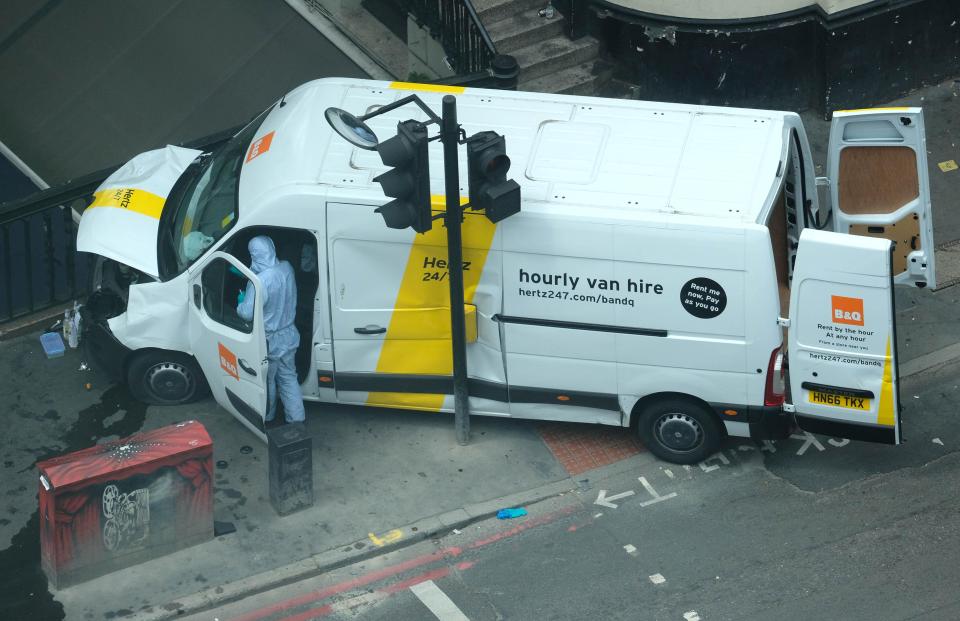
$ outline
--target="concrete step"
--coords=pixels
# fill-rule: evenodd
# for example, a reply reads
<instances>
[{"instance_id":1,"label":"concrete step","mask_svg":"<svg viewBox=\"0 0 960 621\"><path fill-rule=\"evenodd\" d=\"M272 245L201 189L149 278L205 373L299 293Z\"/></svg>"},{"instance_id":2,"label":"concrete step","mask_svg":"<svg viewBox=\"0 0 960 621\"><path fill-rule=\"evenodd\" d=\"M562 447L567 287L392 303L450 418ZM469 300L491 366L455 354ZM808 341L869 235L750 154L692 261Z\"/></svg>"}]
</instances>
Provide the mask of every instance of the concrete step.
<instances>
[{"instance_id":1,"label":"concrete step","mask_svg":"<svg viewBox=\"0 0 960 621\"><path fill-rule=\"evenodd\" d=\"M609 72L600 61L592 60L531 80L518 83L518 90L535 92L578 95L595 95L598 85L606 79Z\"/></svg>"},{"instance_id":2,"label":"concrete step","mask_svg":"<svg viewBox=\"0 0 960 621\"><path fill-rule=\"evenodd\" d=\"M542 7L538 6L495 22L484 24L496 46L498 53L505 54L511 53L516 50L545 40L564 33L565 20L558 12L552 20L538 15Z\"/></svg>"},{"instance_id":3,"label":"concrete step","mask_svg":"<svg viewBox=\"0 0 960 621\"><path fill-rule=\"evenodd\" d=\"M597 40L591 37L584 37L573 42L562 35L515 50L513 53L520 67L519 82L528 82L540 77L583 63L595 58L598 54L599 44Z\"/></svg>"},{"instance_id":4,"label":"concrete step","mask_svg":"<svg viewBox=\"0 0 960 621\"><path fill-rule=\"evenodd\" d=\"M547 0L474 0L473 4L485 28L489 28L489 25L534 8L543 8L547 5Z\"/></svg>"}]
</instances>

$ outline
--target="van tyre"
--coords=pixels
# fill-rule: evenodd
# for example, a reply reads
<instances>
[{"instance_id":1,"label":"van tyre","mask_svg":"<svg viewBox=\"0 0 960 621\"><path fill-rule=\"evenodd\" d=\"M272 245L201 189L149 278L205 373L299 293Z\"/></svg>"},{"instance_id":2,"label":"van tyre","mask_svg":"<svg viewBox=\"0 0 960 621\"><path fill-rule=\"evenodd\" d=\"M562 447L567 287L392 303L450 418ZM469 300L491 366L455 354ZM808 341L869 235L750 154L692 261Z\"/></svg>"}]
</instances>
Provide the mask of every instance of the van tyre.
<instances>
[{"instance_id":1,"label":"van tyre","mask_svg":"<svg viewBox=\"0 0 960 621\"><path fill-rule=\"evenodd\" d=\"M716 453L719 449L723 434L720 424L715 414L705 407L693 401L676 398L670 398L651 403L640 412L637 427L637 432L643 445L660 459L679 464L688 464L699 463Z\"/></svg>"},{"instance_id":2,"label":"van tyre","mask_svg":"<svg viewBox=\"0 0 960 621\"><path fill-rule=\"evenodd\" d=\"M127 382L133 397L145 403L155 405L178 405L195 401L206 395L209 389L202 372L192 357L176 352L154 350L137 355L127 367Z\"/></svg>"}]
</instances>

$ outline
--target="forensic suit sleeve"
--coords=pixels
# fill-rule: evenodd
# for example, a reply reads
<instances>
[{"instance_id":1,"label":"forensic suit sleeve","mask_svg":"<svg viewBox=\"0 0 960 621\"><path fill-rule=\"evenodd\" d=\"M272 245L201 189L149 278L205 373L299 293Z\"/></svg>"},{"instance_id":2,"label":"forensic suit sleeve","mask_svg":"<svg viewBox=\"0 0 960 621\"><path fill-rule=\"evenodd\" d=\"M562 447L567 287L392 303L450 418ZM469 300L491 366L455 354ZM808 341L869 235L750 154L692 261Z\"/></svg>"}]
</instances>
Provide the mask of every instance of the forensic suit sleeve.
<instances>
[{"instance_id":1,"label":"forensic suit sleeve","mask_svg":"<svg viewBox=\"0 0 960 621\"><path fill-rule=\"evenodd\" d=\"M248 281L243 301L238 304L237 309L237 315L242 319L246 321L252 321L254 313L256 289L252 281Z\"/></svg>"}]
</instances>

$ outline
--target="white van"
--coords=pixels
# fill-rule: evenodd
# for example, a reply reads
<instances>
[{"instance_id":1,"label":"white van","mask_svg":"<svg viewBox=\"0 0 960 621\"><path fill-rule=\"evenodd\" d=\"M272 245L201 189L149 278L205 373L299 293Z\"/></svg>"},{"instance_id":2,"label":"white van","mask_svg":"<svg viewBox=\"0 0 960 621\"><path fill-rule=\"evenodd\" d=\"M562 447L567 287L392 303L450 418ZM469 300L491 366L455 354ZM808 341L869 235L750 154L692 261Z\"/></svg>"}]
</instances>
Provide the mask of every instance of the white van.
<instances>
[{"instance_id":1,"label":"white van","mask_svg":"<svg viewBox=\"0 0 960 621\"><path fill-rule=\"evenodd\" d=\"M237 292L251 279L247 242L253 235L268 234L296 271L299 288L297 326L302 336L297 363L306 400L447 412L453 407L445 229L438 223L426 234L388 228L374 209L387 201L374 177L385 170L376 153L357 149L333 133L323 115L333 105L359 115L414 92L437 111L443 94L454 93L465 133L493 130L506 136L512 176L522 187L522 212L496 224L468 209L462 226L471 413L494 416L596 423L632 428L656 456L679 463L693 463L714 453L724 435L763 437L795 423L811 432L895 444L900 441L893 283L934 287L935 273L923 116L915 107L835 113L825 178L817 178L801 119L793 113L325 78L292 90L213 154L172 147L139 155L104 182L79 224L78 249L101 256L86 309L87 345L126 379L136 396L153 403L180 403L200 396L208 385L217 402L262 439L266 368L262 308L248 324L235 314ZM425 117L412 105L368 121L380 137L393 136L398 121ZM443 172L441 144L430 143L431 188L442 211ZM466 158L461 148L461 192L466 195Z\"/></svg>"}]
</instances>

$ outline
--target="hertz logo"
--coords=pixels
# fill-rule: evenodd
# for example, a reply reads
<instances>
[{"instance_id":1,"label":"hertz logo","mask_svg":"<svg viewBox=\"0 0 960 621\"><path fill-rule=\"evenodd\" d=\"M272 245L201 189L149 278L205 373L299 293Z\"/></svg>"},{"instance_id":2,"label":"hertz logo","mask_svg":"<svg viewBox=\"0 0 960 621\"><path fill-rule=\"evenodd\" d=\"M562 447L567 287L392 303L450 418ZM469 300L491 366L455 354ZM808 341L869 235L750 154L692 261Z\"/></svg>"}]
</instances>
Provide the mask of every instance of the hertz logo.
<instances>
[{"instance_id":1,"label":"hertz logo","mask_svg":"<svg viewBox=\"0 0 960 621\"><path fill-rule=\"evenodd\" d=\"M863 299L840 296L831 296L832 308L832 319L833 323L862 326L864 325L864 308Z\"/></svg>"}]
</instances>

